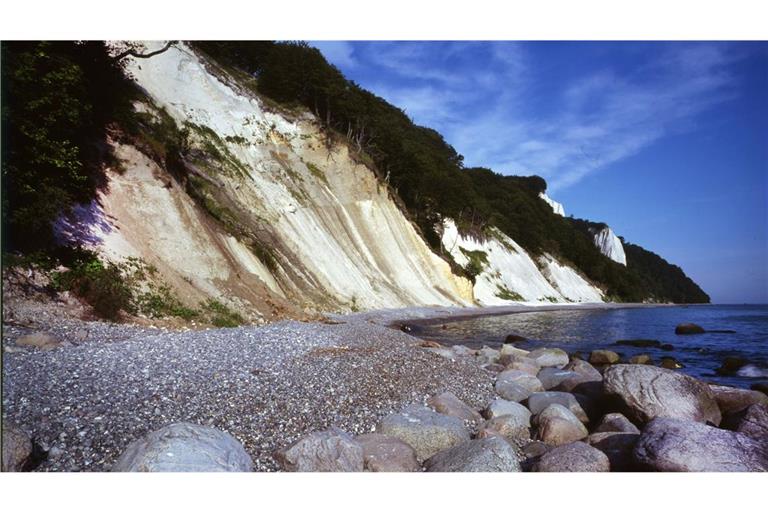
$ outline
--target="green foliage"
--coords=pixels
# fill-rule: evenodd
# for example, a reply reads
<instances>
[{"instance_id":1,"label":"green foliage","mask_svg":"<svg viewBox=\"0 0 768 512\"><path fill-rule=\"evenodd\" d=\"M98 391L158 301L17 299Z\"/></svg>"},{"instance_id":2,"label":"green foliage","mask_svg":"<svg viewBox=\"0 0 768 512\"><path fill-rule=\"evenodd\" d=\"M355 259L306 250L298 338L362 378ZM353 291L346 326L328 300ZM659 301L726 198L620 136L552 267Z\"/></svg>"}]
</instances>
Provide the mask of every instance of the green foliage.
<instances>
[{"instance_id":1,"label":"green foliage","mask_svg":"<svg viewBox=\"0 0 768 512\"><path fill-rule=\"evenodd\" d=\"M306 166L313 176L314 176L323 182L323 183L328 184L328 182L324 172L319 168L311 162L305 162Z\"/></svg>"},{"instance_id":2,"label":"green foliage","mask_svg":"<svg viewBox=\"0 0 768 512\"><path fill-rule=\"evenodd\" d=\"M246 322L241 315L233 311L217 300L211 299L201 304L201 315L205 317L210 324L219 327L236 327Z\"/></svg>"},{"instance_id":3,"label":"green foliage","mask_svg":"<svg viewBox=\"0 0 768 512\"><path fill-rule=\"evenodd\" d=\"M88 202L102 183L102 165L108 158L103 149L108 124L130 108L130 92L133 86L124 77L118 64L109 57L103 42L2 42L2 188L3 246L5 251L22 251L49 250L54 242L51 224L58 215L77 202Z\"/></svg>"},{"instance_id":4,"label":"green foliage","mask_svg":"<svg viewBox=\"0 0 768 512\"><path fill-rule=\"evenodd\" d=\"M521 295L508 289L507 287L503 285L497 284L497 291L496 296L504 300L518 301L522 301L525 299Z\"/></svg>"},{"instance_id":5,"label":"green foliage","mask_svg":"<svg viewBox=\"0 0 768 512\"><path fill-rule=\"evenodd\" d=\"M469 261L464 267L465 272L473 282L476 278L486 267L488 263L488 256L486 252L478 250L471 251L460 248L461 252L467 257Z\"/></svg>"}]
</instances>

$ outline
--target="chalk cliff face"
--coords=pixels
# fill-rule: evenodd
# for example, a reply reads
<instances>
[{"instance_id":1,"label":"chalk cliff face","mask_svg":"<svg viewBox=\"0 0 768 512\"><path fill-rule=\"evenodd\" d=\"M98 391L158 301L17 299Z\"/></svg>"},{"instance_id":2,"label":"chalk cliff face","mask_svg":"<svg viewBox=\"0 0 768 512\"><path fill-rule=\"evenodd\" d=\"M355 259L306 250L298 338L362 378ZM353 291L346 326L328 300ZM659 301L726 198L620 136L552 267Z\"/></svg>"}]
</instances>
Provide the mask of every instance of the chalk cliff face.
<instances>
[{"instance_id":1,"label":"chalk cliff face","mask_svg":"<svg viewBox=\"0 0 768 512\"><path fill-rule=\"evenodd\" d=\"M565 216L564 208L562 204L550 198L546 193L543 192L539 194L539 197L547 203L552 209L554 213L561 216Z\"/></svg>"},{"instance_id":2,"label":"chalk cliff face","mask_svg":"<svg viewBox=\"0 0 768 512\"><path fill-rule=\"evenodd\" d=\"M594 233L594 243L604 255L621 264L626 266L627 262L625 252L621 241L608 226Z\"/></svg>"},{"instance_id":3,"label":"chalk cliff face","mask_svg":"<svg viewBox=\"0 0 768 512\"><path fill-rule=\"evenodd\" d=\"M449 219L444 222L442 240L443 245L457 263L464 267L474 262L482 269L476 278L474 286L475 299L482 305L502 305L517 301L534 302L603 302L603 292L591 284L574 269L559 262L552 255L544 254L535 260L516 242L499 231L492 229L491 234L483 240L461 235L453 221Z\"/></svg>"}]
</instances>

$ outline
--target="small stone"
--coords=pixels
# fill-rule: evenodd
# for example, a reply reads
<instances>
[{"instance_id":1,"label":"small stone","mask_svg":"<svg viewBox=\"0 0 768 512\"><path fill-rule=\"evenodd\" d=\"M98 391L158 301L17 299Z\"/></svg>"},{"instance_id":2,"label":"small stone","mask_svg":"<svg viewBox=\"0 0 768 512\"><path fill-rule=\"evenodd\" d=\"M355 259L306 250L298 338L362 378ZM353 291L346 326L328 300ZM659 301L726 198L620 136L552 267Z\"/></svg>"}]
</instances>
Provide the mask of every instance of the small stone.
<instances>
[{"instance_id":1,"label":"small stone","mask_svg":"<svg viewBox=\"0 0 768 512\"><path fill-rule=\"evenodd\" d=\"M555 403L562 405L567 408L583 423L588 423L589 419L586 413L573 394L564 392L547 391L549 392L539 392L531 394L526 401L526 405L533 415L538 414L550 405Z\"/></svg>"},{"instance_id":2,"label":"small stone","mask_svg":"<svg viewBox=\"0 0 768 512\"><path fill-rule=\"evenodd\" d=\"M671 370L677 369L684 368L684 365L677 360L677 359L673 357L666 356L661 358L660 367Z\"/></svg>"}]
</instances>

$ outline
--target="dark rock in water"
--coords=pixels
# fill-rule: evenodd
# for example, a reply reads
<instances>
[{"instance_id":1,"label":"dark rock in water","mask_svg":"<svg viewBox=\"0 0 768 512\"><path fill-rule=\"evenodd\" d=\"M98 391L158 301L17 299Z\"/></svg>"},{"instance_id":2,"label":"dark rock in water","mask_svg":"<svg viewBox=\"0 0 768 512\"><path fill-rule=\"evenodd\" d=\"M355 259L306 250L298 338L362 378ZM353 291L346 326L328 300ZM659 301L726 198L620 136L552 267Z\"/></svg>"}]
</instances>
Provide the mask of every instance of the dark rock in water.
<instances>
[{"instance_id":1,"label":"dark rock in water","mask_svg":"<svg viewBox=\"0 0 768 512\"><path fill-rule=\"evenodd\" d=\"M661 350L668 351L672 351L674 350L674 346L671 344L663 344L659 347Z\"/></svg>"},{"instance_id":2,"label":"dark rock in water","mask_svg":"<svg viewBox=\"0 0 768 512\"><path fill-rule=\"evenodd\" d=\"M405 408L401 413L391 414L380 421L376 428L376 432L397 438L414 448L419 461L425 460L438 452L457 445L469 439L470 435L462 420L455 417L437 413L423 406L412 405Z\"/></svg>"},{"instance_id":3,"label":"dark rock in water","mask_svg":"<svg viewBox=\"0 0 768 512\"><path fill-rule=\"evenodd\" d=\"M33 444L30 436L20 429L4 421L2 423L2 472L18 472L26 470L32 458Z\"/></svg>"},{"instance_id":4,"label":"dark rock in water","mask_svg":"<svg viewBox=\"0 0 768 512\"><path fill-rule=\"evenodd\" d=\"M608 457L598 449L594 448L583 442L578 441L557 447L543 454L535 465L534 470L538 472L606 472L610 471L610 465Z\"/></svg>"},{"instance_id":5,"label":"dark rock in water","mask_svg":"<svg viewBox=\"0 0 768 512\"><path fill-rule=\"evenodd\" d=\"M364 466L367 471L376 472L417 472L422 470L418 462L413 448L398 439L380 434L372 433L356 436L355 441L360 444L363 449Z\"/></svg>"},{"instance_id":6,"label":"dark rock in water","mask_svg":"<svg viewBox=\"0 0 768 512\"><path fill-rule=\"evenodd\" d=\"M615 352L607 350L593 350L590 355L589 362L594 365L606 365L618 363L620 359L620 355Z\"/></svg>"},{"instance_id":7,"label":"dark rock in water","mask_svg":"<svg viewBox=\"0 0 768 512\"><path fill-rule=\"evenodd\" d=\"M627 340L619 340L615 342L615 345L625 346L629 346L641 348L647 348L652 347L657 348L661 346L661 342L657 340L647 339L631 339Z\"/></svg>"},{"instance_id":8,"label":"dark rock in water","mask_svg":"<svg viewBox=\"0 0 768 512\"><path fill-rule=\"evenodd\" d=\"M735 356L727 356L723 361L722 365L715 372L719 375L733 375L737 373L739 369L748 364L747 360L741 357Z\"/></svg>"},{"instance_id":9,"label":"dark rock in water","mask_svg":"<svg viewBox=\"0 0 768 512\"><path fill-rule=\"evenodd\" d=\"M615 396L621 401L628 417L637 423L645 423L657 417L669 417L701 422L710 422L717 425L721 419L721 413L713 394L708 385L692 377L673 371L646 365L620 365L611 365L605 372L603 384L606 394Z\"/></svg>"},{"instance_id":10,"label":"dark rock in water","mask_svg":"<svg viewBox=\"0 0 768 512\"><path fill-rule=\"evenodd\" d=\"M239 441L227 433L213 428L189 423L175 423L149 433L143 437L132 442L112 467L112 472L247 472L252 470L254 464ZM303 449L296 443L286 450L292 450L282 461L286 470L304 458ZM360 460L362 468L362 454Z\"/></svg>"},{"instance_id":11,"label":"dark rock in water","mask_svg":"<svg viewBox=\"0 0 768 512\"><path fill-rule=\"evenodd\" d=\"M430 398L427 403L438 412L450 416L456 417L470 423L475 424L482 421L482 417L480 413L470 407L462 401L454 394L450 392L444 392Z\"/></svg>"},{"instance_id":12,"label":"dark rock in water","mask_svg":"<svg viewBox=\"0 0 768 512\"><path fill-rule=\"evenodd\" d=\"M413 329L410 325L405 324L401 324L399 327L401 331L405 332L406 333L410 333L414 330Z\"/></svg>"},{"instance_id":13,"label":"dark rock in water","mask_svg":"<svg viewBox=\"0 0 768 512\"><path fill-rule=\"evenodd\" d=\"M641 354L633 356L629 359L629 364L652 364L652 360L649 355L645 354Z\"/></svg>"},{"instance_id":14,"label":"dark rock in water","mask_svg":"<svg viewBox=\"0 0 768 512\"><path fill-rule=\"evenodd\" d=\"M758 391L715 385L709 385L712 391L723 415L730 414L743 410L753 404L768 404L768 396Z\"/></svg>"},{"instance_id":15,"label":"dark rock in water","mask_svg":"<svg viewBox=\"0 0 768 512\"><path fill-rule=\"evenodd\" d=\"M505 343L513 343L527 341L527 338L519 335L513 334L509 334L511 335L507 335L505 339Z\"/></svg>"},{"instance_id":16,"label":"dark rock in water","mask_svg":"<svg viewBox=\"0 0 768 512\"><path fill-rule=\"evenodd\" d=\"M680 324L675 328L675 334L680 335L699 334L707 332L702 327L696 324L692 323L686 323Z\"/></svg>"},{"instance_id":17,"label":"dark rock in water","mask_svg":"<svg viewBox=\"0 0 768 512\"><path fill-rule=\"evenodd\" d=\"M593 433L586 439L590 445L604 453L608 458L610 462L611 471L617 472L630 471L636 470L636 464L634 460L633 451L640 437L640 433L614 432Z\"/></svg>"},{"instance_id":18,"label":"dark rock in water","mask_svg":"<svg viewBox=\"0 0 768 512\"><path fill-rule=\"evenodd\" d=\"M635 448L634 453L636 461L647 469L658 471L702 471L713 472L768 471L768 444L761 443L746 435L716 428L696 422L670 418L656 418L645 427Z\"/></svg>"},{"instance_id":19,"label":"dark rock in water","mask_svg":"<svg viewBox=\"0 0 768 512\"><path fill-rule=\"evenodd\" d=\"M768 395L768 382L758 382L760 383L755 383L750 386L750 389L754 390L759 391L767 395Z\"/></svg>"},{"instance_id":20,"label":"dark rock in water","mask_svg":"<svg viewBox=\"0 0 768 512\"><path fill-rule=\"evenodd\" d=\"M594 431L595 433L614 432L622 432L626 433L639 434L640 430L627 418L622 413L609 413L604 416Z\"/></svg>"},{"instance_id":21,"label":"dark rock in water","mask_svg":"<svg viewBox=\"0 0 768 512\"><path fill-rule=\"evenodd\" d=\"M425 462L426 472L522 472L520 462L522 455L505 440L501 437L494 436L489 438L471 440L436 454Z\"/></svg>"},{"instance_id":22,"label":"dark rock in water","mask_svg":"<svg viewBox=\"0 0 768 512\"><path fill-rule=\"evenodd\" d=\"M671 370L678 369L686 367L675 358L666 356L661 358L660 365L663 368Z\"/></svg>"},{"instance_id":23,"label":"dark rock in water","mask_svg":"<svg viewBox=\"0 0 768 512\"><path fill-rule=\"evenodd\" d=\"M734 330L730 330L724 329L726 330L706 330L707 333L715 333L730 334L734 334L737 332Z\"/></svg>"}]
</instances>

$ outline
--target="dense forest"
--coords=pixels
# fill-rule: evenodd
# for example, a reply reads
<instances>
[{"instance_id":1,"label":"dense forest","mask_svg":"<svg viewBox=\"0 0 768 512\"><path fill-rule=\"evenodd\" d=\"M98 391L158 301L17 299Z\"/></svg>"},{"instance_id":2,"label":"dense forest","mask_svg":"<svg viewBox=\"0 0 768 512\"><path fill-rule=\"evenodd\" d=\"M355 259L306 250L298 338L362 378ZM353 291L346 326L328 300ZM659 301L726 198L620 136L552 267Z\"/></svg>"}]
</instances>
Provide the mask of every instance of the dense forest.
<instances>
[{"instance_id":1,"label":"dense forest","mask_svg":"<svg viewBox=\"0 0 768 512\"><path fill-rule=\"evenodd\" d=\"M463 157L434 130L414 124L403 111L348 80L315 49L302 42L252 42L211 41L194 43L194 47L222 66L247 73L257 93L289 109L309 109L335 137L345 138L361 160L367 163L388 186L435 251L442 252L439 229L442 217L454 218L462 231L483 236L491 225L499 228L533 254L551 253L581 269L588 278L601 285L612 300L643 301L708 302L709 297L678 268L638 246L625 244L629 264L627 268L602 255L593 243L584 221L559 217L537 195L547 188L542 177L503 176L488 169L464 167ZM109 158L103 142L111 124L130 123L130 100L138 93L124 76L118 59L109 56L103 42L3 43L2 53L3 203L3 251L53 252L52 219L74 203L90 200L100 185L100 170Z\"/></svg>"}]
</instances>

